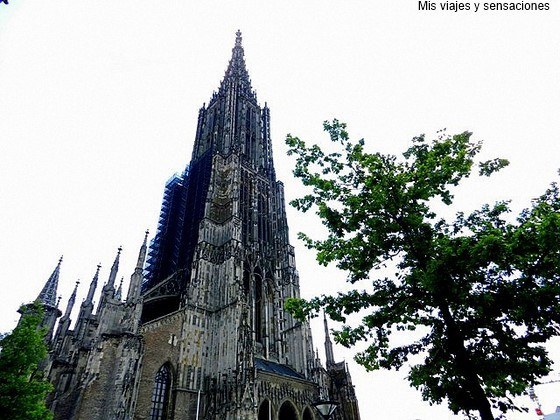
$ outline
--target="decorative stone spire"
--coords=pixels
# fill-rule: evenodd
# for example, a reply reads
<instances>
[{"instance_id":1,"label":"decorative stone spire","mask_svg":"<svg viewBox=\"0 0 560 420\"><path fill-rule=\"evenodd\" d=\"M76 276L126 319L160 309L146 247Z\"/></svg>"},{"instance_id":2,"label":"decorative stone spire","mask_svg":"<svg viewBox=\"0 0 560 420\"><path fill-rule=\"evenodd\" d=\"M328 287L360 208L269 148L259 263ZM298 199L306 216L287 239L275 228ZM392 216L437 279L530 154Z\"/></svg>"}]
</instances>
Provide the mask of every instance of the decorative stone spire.
<instances>
[{"instance_id":1,"label":"decorative stone spire","mask_svg":"<svg viewBox=\"0 0 560 420\"><path fill-rule=\"evenodd\" d=\"M61 350L65 336L66 336L70 325L70 316L76 299L77 289L80 281L78 280L72 293L70 297L64 314L60 320L54 341L55 345L54 351L57 353Z\"/></svg>"},{"instance_id":2,"label":"decorative stone spire","mask_svg":"<svg viewBox=\"0 0 560 420\"><path fill-rule=\"evenodd\" d=\"M132 274L128 292L127 297L127 302L131 302L135 301L139 298L140 294L140 286L142 281L143 275L143 269L146 257L147 247L147 240L149 232L150 231L146 230L145 235L144 241L140 248L139 254L136 267L134 273Z\"/></svg>"},{"instance_id":3,"label":"decorative stone spire","mask_svg":"<svg viewBox=\"0 0 560 420\"><path fill-rule=\"evenodd\" d=\"M63 257L61 256L56 267L44 286L36 300L37 300L46 305L53 307L57 307L57 290L59 278L60 271L60 267L63 259Z\"/></svg>"},{"instance_id":4,"label":"decorative stone spire","mask_svg":"<svg viewBox=\"0 0 560 420\"><path fill-rule=\"evenodd\" d=\"M76 283L75 287L69 299L64 316L62 317L65 318L69 318L70 315L74 305L76 297L78 285L80 284L80 283L79 279Z\"/></svg>"},{"instance_id":5,"label":"decorative stone spire","mask_svg":"<svg viewBox=\"0 0 560 420\"><path fill-rule=\"evenodd\" d=\"M120 246L117 253L116 257L112 266L107 284L106 284L104 289L109 289L109 288L113 289L114 287L115 282L119 266L119 262L120 256L122 250L122 246Z\"/></svg>"},{"instance_id":6,"label":"decorative stone spire","mask_svg":"<svg viewBox=\"0 0 560 420\"><path fill-rule=\"evenodd\" d=\"M113 264L111 269L107 283L103 286L98 305L96 313L101 313L103 308L106 304L108 300L115 298L115 282L119 266L119 261L122 248L123 247L119 247Z\"/></svg>"},{"instance_id":7,"label":"decorative stone spire","mask_svg":"<svg viewBox=\"0 0 560 420\"><path fill-rule=\"evenodd\" d=\"M91 321L93 310L93 297L98 284L99 272L102 264L98 264L95 274L91 282L86 299L82 302L75 329L76 333L76 339L80 341L84 340L87 334L87 330L89 325Z\"/></svg>"},{"instance_id":8,"label":"decorative stone spire","mask_svg":"<svg viewBox=\"0 0 560 420\"><path fill-rule=\"evenodd\" d=\"M117 290L115 294L115 299L120 300L122 299L122 286L124 278L125 277L121 277L121 279Z\"/></svg>"},{"instance_id":9,"label":"decorative stone spire","mask_svg":"<svg viewBox=\"0 0 560 420\"><path fill-rule=\"evenodd\" d=\"M143 269L146 256L147 248L147 239L149 234L149 230L146 230L145 235L145 237L142 245L140 249L139 256L137 261L136 270L138 270L142 271Z\"/></svg>"},{"instance_id":10,"label":"decorative stone spire","mask_svg":"<svg viewBox=\"0 0 560 420\"><path fill-rule=\"evenodd\" d=\"M96 272L90 284L90 285L86 299L83 304L90 304L93 302L93 298L95 291L96 290L99 276L99 272L102 264L98 264L97 267Z\"/></svg>"},{"instance_id":11,"label":"decorative stone spire","mask_svg":"<svg viewBox=\"0 0 560 420\"><path fill-rule=\"evenodd\" d=\"M330 338L330 334L329 330L326 315L324 311L323 313L324 317L325 339L325 345L326 363L327 367L332 366L334 363L334 359L333 346Z\"/></svg>"}]
</instances>

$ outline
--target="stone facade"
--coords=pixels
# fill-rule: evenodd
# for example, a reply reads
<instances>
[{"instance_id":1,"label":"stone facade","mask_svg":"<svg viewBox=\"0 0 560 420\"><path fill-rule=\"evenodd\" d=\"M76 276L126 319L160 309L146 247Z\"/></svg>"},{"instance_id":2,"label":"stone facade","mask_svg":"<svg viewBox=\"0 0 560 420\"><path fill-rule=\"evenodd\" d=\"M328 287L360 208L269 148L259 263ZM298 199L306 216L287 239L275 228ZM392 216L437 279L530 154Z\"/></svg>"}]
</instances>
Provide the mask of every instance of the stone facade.
<instances>
[{"instance_id":1,"label":"stone facade","mask_svg":"<svg viewBox=\"0 0 560 420\"><path fill-rule=\"evenodd\" d=\"M282 182L276 181L270 135L270 110L259 105L245 66L241 35L238 31L228 68L218 90L200 110L191 162L183 173L172 178L167 184L157 232L148 249L146 232L126 299L122 298L121 286L115 290L120 251L117 255L95 312L93 306L93 297L99 278L99 266L94 276L74 329L70 329L70 315L76 294L75 289L55 334L53 321L48 319L50 355L45 368L55 387L48 401L57 419L227 419L308 420L320 418L312 404L321 399L333 399L341 403L332 419L359 420L356 397L345 363L335 363L325 319L327 367L322 366L314 349L309 325L295 320L284 308L285 299L299 297L299 279L295 264L294 249L289 243ZM62 315L52 300L57 293L52 274L39 299L53 308L48 314Z\"/></svg>"}]
</instances>

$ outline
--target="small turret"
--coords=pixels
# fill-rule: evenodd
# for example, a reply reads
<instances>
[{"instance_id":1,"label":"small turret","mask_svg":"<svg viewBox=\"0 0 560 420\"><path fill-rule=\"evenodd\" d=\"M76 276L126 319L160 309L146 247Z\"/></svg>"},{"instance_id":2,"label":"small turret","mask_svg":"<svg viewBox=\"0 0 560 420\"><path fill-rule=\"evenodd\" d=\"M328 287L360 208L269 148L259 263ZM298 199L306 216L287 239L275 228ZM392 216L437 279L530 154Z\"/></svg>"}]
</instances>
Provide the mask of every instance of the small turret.
<instances>
[{"instance_id":1,"label":"small turret","mask_svg":"<svg viewBox=\"0 0 560 420\"><path fill-rule=\"evenodd\" d=\"M329 330L326 315L324 311L324 318L325 340L325 348L326 362L327 368L335 364L334 359L333 346L330 338L330 334Z\"/></svg>"},{"instance_id":2,"label":"small turret","mask_svg":"<svg viewBox=\"0 0 560 420\"><path fill-rule=\"evenodd\" d=\"M115 293L114 287L117 274L119 266L119 262L120 256L122 249L123 248L119 246L117 254L113 263L107 283L103 286L103 293L104 297L113 297Z\"/></svg>"},{"instance_id":3,"label":"small turret","mask_svg":"<svg viewBox=\"0 0 560 420\"><path fill-rule=\"evenodd\" d=\"M82 302L75 330L76 332L76 336L78 340L83 340L87 334L87 330L90 323L92 319L93 307L93 299L98 282L99 272L102 265L98 264L95 274L90 284L88 292L86 299Z\"/></svg>"},{"instance_id":4,"label":"small turret","mask_svg":"<svg viewBox=\"0 0 560 420\"><path fill-rule=\"evenodd\" d=\"M122 287L124 279L122 276L117 290L115 294L115 299L120 301L122 298Z\"/></svg>"},{"instance_id":5,"label":"small turret","mask_svg":"<svg viewBox=\"0 0 560 420\"><path fill-rule=\"evenodd\" d=\"M139 256L137 261L136 270L142 272L146 256L147 248L147 238L149 234L149 230L146 230L144 240L139 252Z\"/></svg>"},{"instance_id":6,"label":"small turret","mask_svg":"<svg viewBox=\"0 0 560 420\"><path fill-rule=\"evenodd\" d=\"M146 256L147 248L147 240L149 232L148 229L145 233L145 237L142 245L140 248L139 254L136 267L134 273L132 274L129 288L127 296L127 302L129 303L136 302L140 296L141 286L143 275L143 269Z\"/></svg>"},{"instance_id":7,"label":"small turret","mask_svg":"<svg viewBox=\"0 0 560 420\"><path fill-rule=\"evenodd\" d=\"M118 271L119 265L120 255L123 247L119 247L114 261L111 269L107 283L103 286L98 305L96 312L97 314L101 313L104 306L106 306L108 300L111 300L115 298L115 282Z\"/></svg>"},{"instance_id":8,"label":"small turret","mask_svg":"<svg viewBox=\"0 0 560 420\"><path fill-rule=\"evenodd\" d=\"M90 285L87 296L85 300L82 304L82 306L91 305L93 305L93 299L95 291L97 287L99 275L100 267L101 269L101 264L98 264L97 267L96 271Z\"/></svg>"},{"instance_id":9,"label":"small turret","mask_svg":"<svg viewBox=\"0 0 560 420\"><path fill-rule=\"evenodd\" d=\"M57 332L56 333L54 342L56 343L56 351L59 351L61 347L65 337L68 331L71 322L70 317L76 298L78 286L81 281L78 280L72 293L70 297L64 314L60 320Z\"/></svg>"},{"instance_id":10,"label":"small turret","mask_svg":"<svg viewBox=\"0 0 560 420\"><path fill-rule=\"evenodd\" d=\"M326 315L324 312L325 342L326 364L327 372L330 382L328 388L329 392L328 399L336 401L341 401L340 407L338 411L342 416L339 418L360 419L359 409L352 380L346 362L344 361L337 363L334 362L333 347L330 337Z\"/></svg>"},{"instance_id":11,"label":"small turret","mask_svg":"<svg viewBox=\"0 0 560 420\"><path fill-rule=\"evenodd\" d=\"M66 309L65 313L62 318L69 318L75 302L77 291L78 285L80 284L80 280L76 281L75 287L69 299Z\"/></svg>"}]
</instances>

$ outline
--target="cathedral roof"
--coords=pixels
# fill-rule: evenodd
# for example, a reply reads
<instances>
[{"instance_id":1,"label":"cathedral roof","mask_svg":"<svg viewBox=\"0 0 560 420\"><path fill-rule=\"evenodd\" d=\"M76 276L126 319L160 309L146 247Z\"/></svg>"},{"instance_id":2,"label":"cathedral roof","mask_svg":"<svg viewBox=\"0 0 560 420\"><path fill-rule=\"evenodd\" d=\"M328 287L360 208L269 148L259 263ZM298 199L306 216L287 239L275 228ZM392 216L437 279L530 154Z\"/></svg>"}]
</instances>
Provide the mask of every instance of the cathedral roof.
<instances>
[{"instance_id":1,"label":"cathedral roof","mask_svg":"<svg viewBox=\"0 0 560 420\"><path fill-rule=\"evenodd\" d=\"M304 377L288 366L267 360L255 358L255 365L257 369L264 372L271 373L282 376L292 377L298 379L305 379Z\"/></svg>"}]
</instances>

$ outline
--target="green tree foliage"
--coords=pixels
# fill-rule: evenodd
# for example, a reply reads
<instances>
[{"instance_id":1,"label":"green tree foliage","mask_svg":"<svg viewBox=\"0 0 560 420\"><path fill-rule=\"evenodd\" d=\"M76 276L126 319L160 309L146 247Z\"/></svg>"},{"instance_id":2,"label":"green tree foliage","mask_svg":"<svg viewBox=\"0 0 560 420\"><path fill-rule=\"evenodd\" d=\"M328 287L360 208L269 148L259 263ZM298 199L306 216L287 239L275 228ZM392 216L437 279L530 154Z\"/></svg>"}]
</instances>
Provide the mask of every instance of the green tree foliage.
<instances>
[{"instance_id":1,"label":"green tree foliage","mask_svg":"<svg viewBox=\"0 0 560 420\"><path fill-rule=\"evenodd\" d=\"M482 144L472 142L469 132L451 136L440 133L439 138L430 142L423 136L416 137L401 157L364 151L364 140L352 143L342 122L336 120L323 124L338 152L328 154L316 145L309 147L299 138L288 135L289 154L297 156L294 173L308 188L309 194L290 203L303 212L314 208L328 232L326 238L316 240L299 233L306 246L317 251L317 260L324 265L332 262L349 273L348 281L355 285L368 283L364 290L356 289L333 296L320 296L308 301L294 299L287 302L287 307L300 318L315 314L322 306L333 320L345 322L348 315L359 313L362 321L356 326L345 325L334 338L348 348L365 341L365 350L356 354L356 360L368 370L410 367L408 379L430 403L440 403L446 398L453 413L464 412L470 419L477 411L483 420L493 419L492 408L504 412L517 408L511 400L551 370L551 363L542 344L560 331L560 202L558 185L554 184L515 218L511 216L508 201L485 206L467 215L459 212L451 222L436 214L434 203L441 202L450 205L454 199L451 189L478 168L478 175L489 176L509 163L501 159L474 163ZM395 274L388 277L384 274L390 267L397 268Z\"/></svg>"},{"instance_id":2,"label":"green tree foliage","mask_svg":"<svg viewBox=\"0 0 560 420\"><path fill-rule=\"evenodd\" d=\"M15 420L25 420L38 419L45 420L52 419L52 415L45 405L46 394L52 390L51 384L44 380L42 371L38 369L39 363L46 358L47 351L44 339L44 331L39 328L43 315L43 309L39 303L20 308L23 315L19 324L11 333L3 337L0 341L0 418Z\"/></svg>"}]
</instances>

